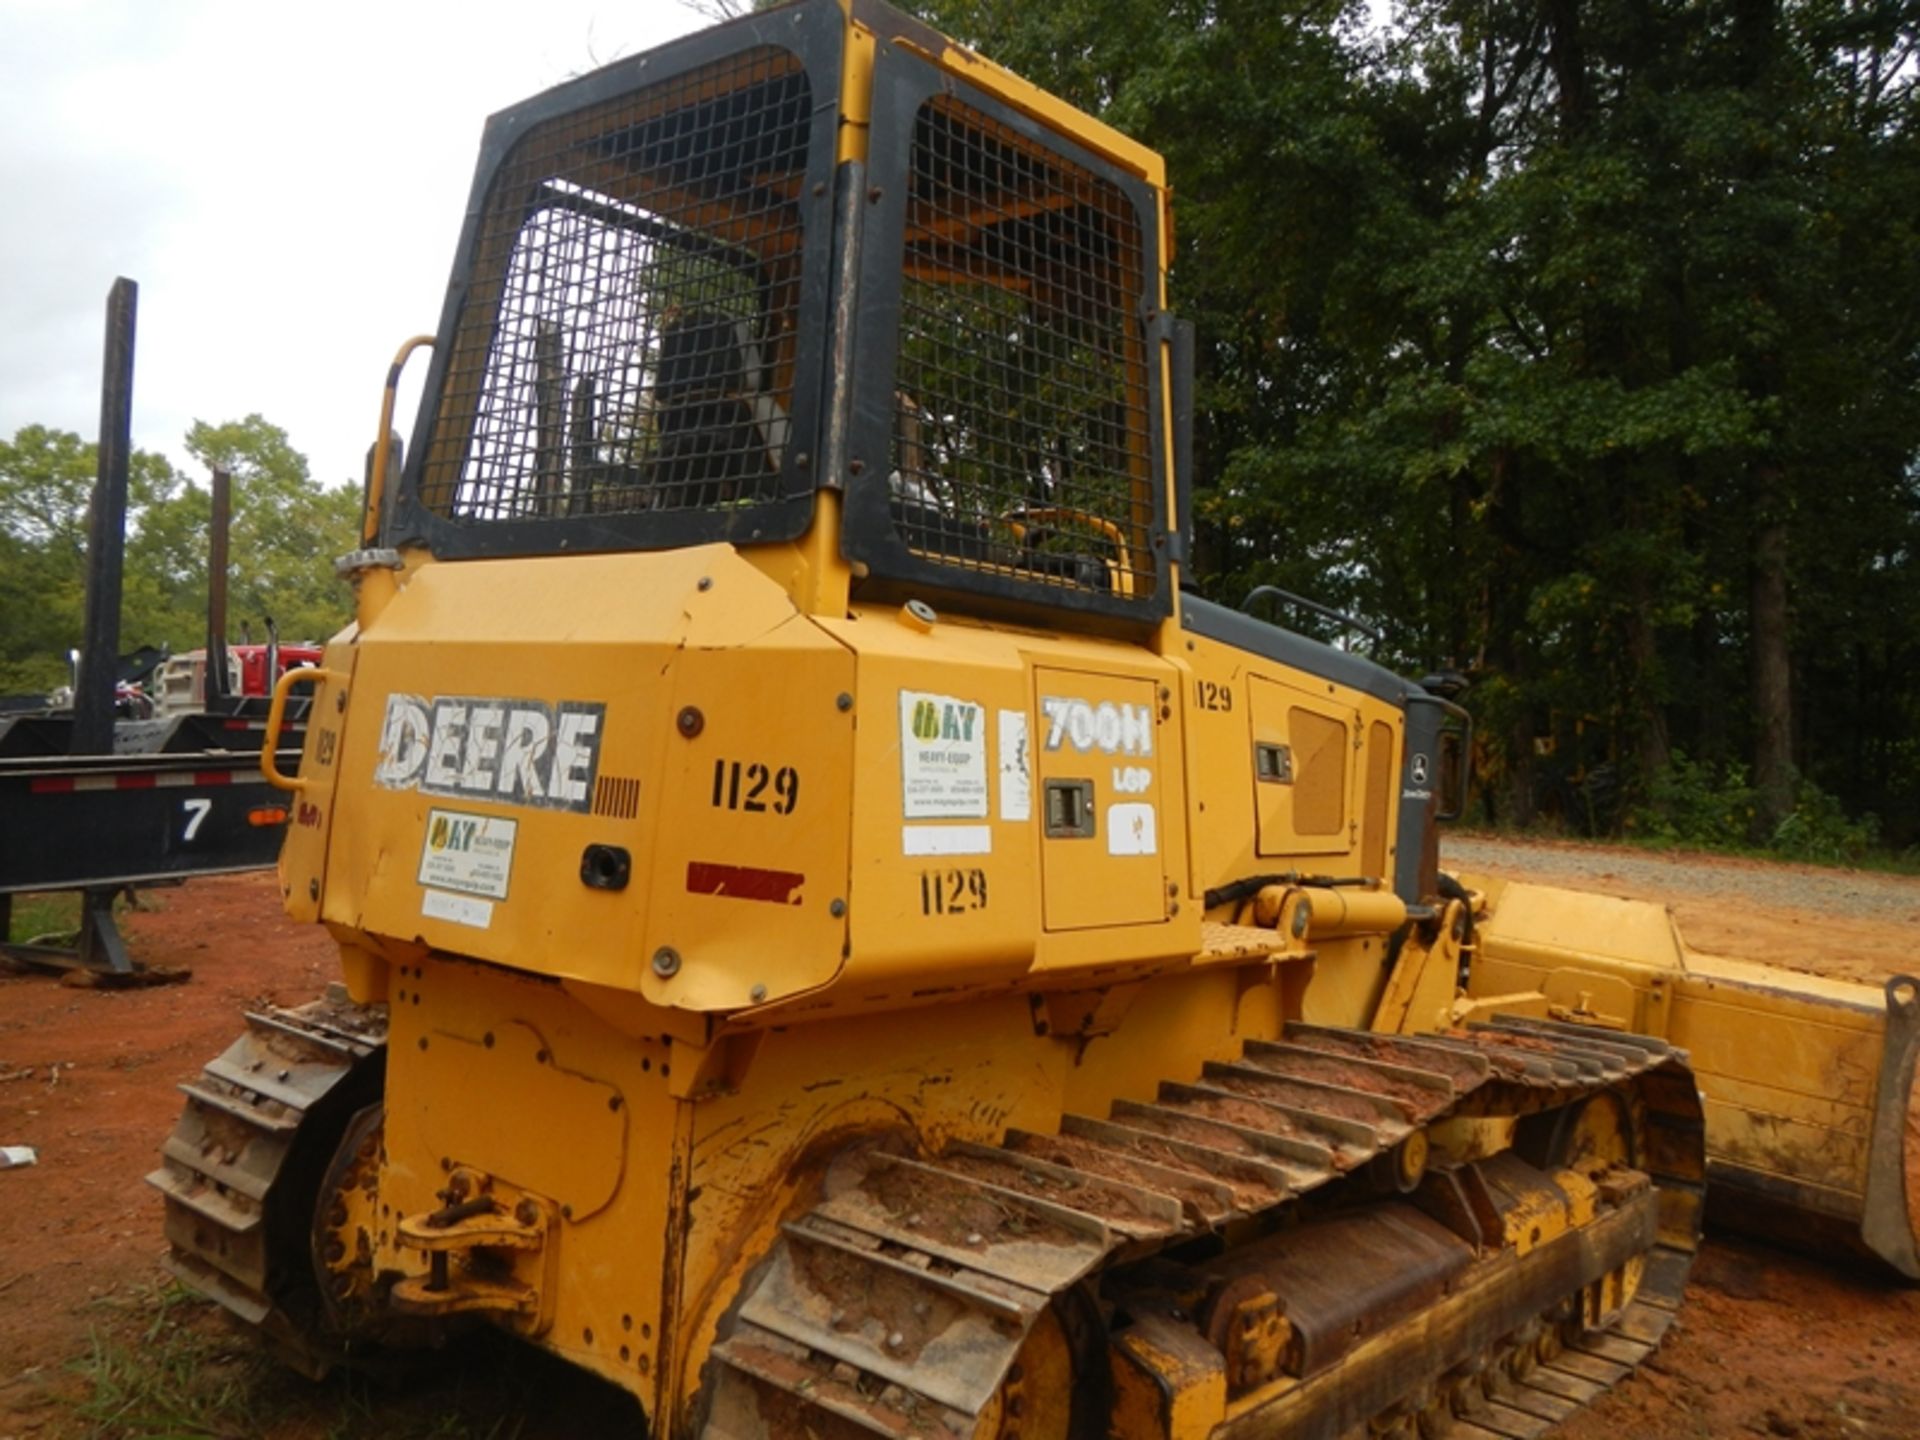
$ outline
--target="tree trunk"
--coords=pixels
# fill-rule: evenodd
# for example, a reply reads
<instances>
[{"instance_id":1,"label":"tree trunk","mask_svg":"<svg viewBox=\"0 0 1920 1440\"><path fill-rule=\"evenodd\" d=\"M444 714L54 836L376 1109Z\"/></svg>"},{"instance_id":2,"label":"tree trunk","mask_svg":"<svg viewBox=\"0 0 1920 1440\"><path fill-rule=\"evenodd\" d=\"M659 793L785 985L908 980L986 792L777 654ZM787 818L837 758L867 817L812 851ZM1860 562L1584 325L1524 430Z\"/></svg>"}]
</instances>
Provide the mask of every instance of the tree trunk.
<instances>
[{"instance_id":1,"label":"tree trunk","mask_svg":"<svg viewBox=\"0 0 1920 1440\"><path fill-rule=\"evenodd\" d=\"M1794 770L1792 762L1792 718L1787 580L1788 528L1781 520L1765 520L1754 537L1750 617L1753 700L1755 715L1754 778L1763 837L1768 837L1794 808Z\"/></svg>"},{"instance_id":2,"label":"tree trunk","mask_svg":"<svg viewBox=\"0 0 1920 1440\"><path fill-rule=\"evenodd\" d=\"M1629 696L1638 765L1643 784L1649 786L1669 768L1671 744L1662 691L1657 630L1652 620L1653 602L1650 583L1644 569L1636 569L1628 584L1630 607L1627 623L1627 646L1631 668Z\"/></svg>"}]
</instances>

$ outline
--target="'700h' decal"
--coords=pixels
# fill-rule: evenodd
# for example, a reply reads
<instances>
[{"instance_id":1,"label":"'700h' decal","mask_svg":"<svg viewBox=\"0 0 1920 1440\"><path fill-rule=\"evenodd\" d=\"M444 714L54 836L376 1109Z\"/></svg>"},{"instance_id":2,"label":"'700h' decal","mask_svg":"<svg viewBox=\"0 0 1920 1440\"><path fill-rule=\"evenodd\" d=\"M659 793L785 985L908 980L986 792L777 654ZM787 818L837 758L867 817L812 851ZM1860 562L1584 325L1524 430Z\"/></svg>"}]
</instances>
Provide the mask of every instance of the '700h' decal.
<instances>
[{"instance_id":1,"label":"'700h' decal","mask_svg":"<svg viewBox=\"0 0 1920 1440\"><path fill-rule=\"evenodd\" d=\"M1064 744L1081 753L1097 750L1103 753L1148 756L1152 754L1154 719L1149 707L1105 701L1095 704L1080 698L1043 696L1040 703L1047 725L1043 747L1048 751L1059 751Z\"/></svg>"}]
</instances>

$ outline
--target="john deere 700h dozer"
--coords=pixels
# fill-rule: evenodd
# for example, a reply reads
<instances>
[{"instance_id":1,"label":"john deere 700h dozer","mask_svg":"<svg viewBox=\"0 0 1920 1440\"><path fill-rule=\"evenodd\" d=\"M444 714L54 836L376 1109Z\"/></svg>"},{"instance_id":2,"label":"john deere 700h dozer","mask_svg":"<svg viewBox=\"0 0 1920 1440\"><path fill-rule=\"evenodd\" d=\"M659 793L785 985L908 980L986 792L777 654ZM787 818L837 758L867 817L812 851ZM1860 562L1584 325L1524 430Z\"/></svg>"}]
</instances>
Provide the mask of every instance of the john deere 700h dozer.
<instances>
[{"instance_id":1,"label":"john deere 700h dozer","mask_svg":"<svg viewBox=\"0 0 1920 1440\"><path fill-rule=\"evenodd\" d=\"M259 1014L196 1082L159 1172L176 1272L315 1366L353 1347L491 1321L629 1388L660 1435L994 1437L1539 1433L1634 1366L1667 1327L1695 1243L1708 1169L1699 1091L1676 1038L1745 1041L1646 952L1597 957L1438 876L1432 825L1453 707L1372 664L1183 594L1192 340L1165 310L1166 190L1158 157L877 3L804 0L613 65L496 116L488 130L411 453L388 493L383 455L371 484L355 626L287 682L317 686L282 875L288 911L338 938L344 990L307 1008ZM1895 1051L1871 1016L1845 1048L1854 1064ZM1514 991L1496 1001L1457 997L1463 965ZM1850 1125L1834 1098L1808 1125Z\"/></svg>"}]
</instances>

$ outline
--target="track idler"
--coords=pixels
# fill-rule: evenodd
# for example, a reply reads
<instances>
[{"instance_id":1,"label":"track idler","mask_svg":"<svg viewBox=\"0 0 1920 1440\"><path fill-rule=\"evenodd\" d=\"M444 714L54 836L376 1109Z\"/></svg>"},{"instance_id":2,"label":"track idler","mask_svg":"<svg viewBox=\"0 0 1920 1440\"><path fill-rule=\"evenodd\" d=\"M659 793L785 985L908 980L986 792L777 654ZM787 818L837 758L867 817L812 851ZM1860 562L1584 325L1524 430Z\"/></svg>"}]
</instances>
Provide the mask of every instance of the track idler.
<instances>
[{"instance_id":1,"label":"track idler","mask_svg":"<svg viewBox=\"0 0 1920 1440\"><path fill-rule=\"evenodd\" d=\"M330 1206L315 1213L329 1173L356 1117L378 1102L384 1072L386 1008L354 1006L337 987L326 998L298 1008L249 1012L246 1030L194 1080L182 1083L186 1107L162 1150L162 1165L146 1178L165 1195L166 1269L264 1335L294 1367L314 1376L325 1372L337 1357L339 1300L321 1285L327 1257L318 1253Z\"/></svg>"}]
</instances>

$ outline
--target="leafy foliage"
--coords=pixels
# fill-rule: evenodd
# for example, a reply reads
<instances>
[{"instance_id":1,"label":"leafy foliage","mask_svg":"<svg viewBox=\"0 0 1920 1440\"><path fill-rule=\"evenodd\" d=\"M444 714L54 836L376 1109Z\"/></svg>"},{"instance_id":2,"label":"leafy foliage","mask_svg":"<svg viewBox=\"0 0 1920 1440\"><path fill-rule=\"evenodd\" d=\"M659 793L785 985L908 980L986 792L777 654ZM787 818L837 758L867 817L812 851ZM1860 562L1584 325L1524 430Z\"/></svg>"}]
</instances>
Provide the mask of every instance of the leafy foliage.
<instances>
[{"instance_id":1,"label":"leafy foliage","mask_svg":"<svg viewBox=\"0 0 1920 1440\"><path fill-rule=\"evenodd\" d=\"M1832 864L1855 862L1863 859L1879 840L1879 822L1871 813L1855 818L1847 817L1836 798L1805 782L1799 786L1794 810L1776 827L1770 839L1770 849L1794 858Z\"/></svg>"},{"instance_id":2,"label":"leafy foliage","mask_svg":"<svg viewBox=\"0 0 1920 1440\"><path fill-rule=\"evenodd\" d=\"M1910 622L1920 601L1920 11L1906 0L1398 1L1385 21L1343 0L1065 0L1044 8L983 0L922 0L929 20L1164 153L1176 191L1172 301L1200 330L1197 580L1230 601L1260 581L1311 594L1387 627L1383 661L1412 673L1443 666L1467 673L1484 743L1482 805L1493 819L1526 824L1549 796L1623 792L1628 804L1569 806L1567 819L1608 826L1629 812L1676 831L1795 836L1829 828L1805 798L1813 784L1843 813L1878 812L1895 844L1920 834L1920 643ZM1709 810L1749 789L1755 816L1710 824Z\"/></svg>"},{"instance_id":3,"label":"leafy foliage","mask_svg":"<svg viewBox=\"0 0 1920 1440\"><path fill-rule=\"evenodd\" d=\"M351 547L360 501L352 485L329 490L312 481L305 458L292 448L284 432L256 415L218 427L197 422L187 438L187 450L207 466L224 466L234 475L229 610L236 641L245 629L264 641L264 620L272 616L286 640L324 638L339 628L350 611L350 596L332 574L332 557ZM97 465L95 448L71 433L30 424L0 444L0 693L46 692L68 680L67 651L80 641L83 626L87 516ZM131 459L122 612L122 651L146 645L182 650L204 645L210 491L159 455L137 450Z\"/></svg>"},{"instance_id":4,"label":"leafy foliage","mask_svg":"<svg viewBox=\"0 0 1920 1440\"><path fill-rule=\"evenodd\" d=\"M1669 765L1650 779L1647 804L1628 817L1627 830L1650 839L1689 846L1738 847L1752 843L1757 816L1757 797L1745 767L1733 762L1722 769L1689 760L1684 752L1674 751Z\"/></svg>"}]
</instances>

